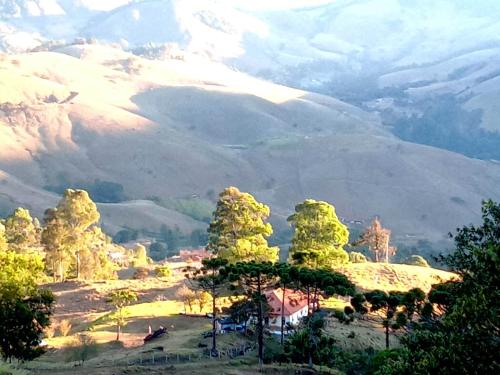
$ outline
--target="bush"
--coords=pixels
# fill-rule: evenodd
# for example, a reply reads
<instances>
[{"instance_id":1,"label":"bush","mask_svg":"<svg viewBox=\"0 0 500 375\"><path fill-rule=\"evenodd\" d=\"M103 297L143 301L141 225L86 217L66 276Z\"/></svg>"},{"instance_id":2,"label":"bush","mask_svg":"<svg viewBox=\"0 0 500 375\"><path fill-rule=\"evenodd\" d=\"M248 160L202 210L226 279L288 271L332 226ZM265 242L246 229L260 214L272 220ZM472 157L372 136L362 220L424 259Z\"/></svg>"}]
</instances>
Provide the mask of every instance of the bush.
<instances>
[{"instance_id":1,"label":"bush","mask_svg":"<svg viewBox=\"0 0 500 375\"><path fill-rule=\"evenodd\" d=\"M423 267L429 267L429 265L425 258L419 255L411 255L407 262L406 263L410 265L413 265Z\"/></svg>"},{"instance_id":2,"label":"bush","mask_svg":"<svg viewBox=\"0 0 500 375\"><path fill-rule=\"evenodd\" d=\"M133 279L141 280L146 279L149 275L149 271L147 268L143 267L138 267L140 268L137 268L133 275Z\"/></svg>"},{"instance_id":3,"label":"bush","mask_svg":"<svg viewBox=\"0 0 500 375\"><path fill-rule=\"evenodd\" d=\"M349 255L349 261L352 263L366 263L367 261L367 260L366 256L361 253L357 252L350 252Z\"/></svg>"},{"instance_id":4,"label":"bush","mask_svg":"<svg viewBox=\"0 0 500 375\"><path fill-rule=\"evenodd\" d=\"M49 325L51 326L46 327L44 331L44 336L49 339L53 338L55 335L55 333L56 329L54 325Z\"/></svg>"},{"instance_id":5,"label":"bush","mask_svg":"<svg viewBox=\"0 0 500 375\"><path fill-rule=\"evenodd\" d=\"M88 359L93 357L97 355L98 351L98 347L95 341L89 335L83 334L78 334L78 344L70 348L71 349L68 358L71 361L78 361L82 365Z\"/></svg>"},{"instance_id":6,"label":"bush","mask_svg":"<svg viewBox=\"0 0 500 375\"><path fill-rule=\"evenodd\" d=\"M278 341L273 338L269 338L265 340L265 347L263 360L265 364L268 364L279 361L281 362L284 361L284 352L283 348Z\"/></svg>"},{"instance_id":7,"label":"bush","mask_svg":"<svg viewBox=\"0 0 500 375\"><path fill-rule=\"evenodd\" d=\"M173 273L171 268L170 265L166 264L166 265L159 266L155 268L155 275L158 277L170 278L171 277Z\"/></svg>"},{"instance_id":8,"label":"bush","mask_svg":"<svg viewBox=\"0 0 500 375\"><path fill-rule=\"evenodd\" d=\"M59 331L61 335L61 336L66 337L70 333L72 326L72 325L69 320L65 319L63 319L59 324Z\"/></svg>"}]
</instances>

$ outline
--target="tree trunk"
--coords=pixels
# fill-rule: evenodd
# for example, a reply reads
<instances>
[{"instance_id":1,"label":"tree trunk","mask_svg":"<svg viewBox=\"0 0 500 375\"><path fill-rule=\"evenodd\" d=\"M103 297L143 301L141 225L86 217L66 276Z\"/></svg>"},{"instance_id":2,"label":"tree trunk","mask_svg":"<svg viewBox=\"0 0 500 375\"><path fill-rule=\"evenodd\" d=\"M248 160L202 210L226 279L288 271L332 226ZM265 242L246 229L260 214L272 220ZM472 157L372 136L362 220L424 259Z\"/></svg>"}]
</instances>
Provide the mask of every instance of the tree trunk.
<instances>
[{"instance_id":1,"label":"tree trunk","mask_svg":"<svg viewBox=\"0 0 500 375\"><path fill-rule=\"evenodd\" d=\"M280 343L283 347L284 341L284 331L285 319L284 314L285 298L286 288L286 284L284 284L283 287L282 299L281 310L281 330Z\"/></svg>"},{"instance_id":2,"label":"tree trunk","mask_svg":"<svg viewBox=\"0 0 500 375\"><path fill-rule=\"evenodd\" d=\"M262 305L261 282L261 278L258 274L257 281L257 294L259 299L258 308L258 320L257 324L258 342L258 349L259 365L261 369L263 365L263 351L264 347L263 332L263 312Z\"/></svg>"},{"instance_id":3,"label":"tree trunk","mask_svg":"<svg viewBox=\"0 0 500 375\"><path fill-rule=\"evenodd\" d=\"M211 350L214 355L218 354L217 353L216 342L216 335L217 331L216 326L216 301L215 292L213 289L212 300L212 350Z\"/></svg>"},{"instance_id":4,"label":"tree trunk","mask_svg":"<svg viewBox=\"0 0 500 375\"><path fill-rule=\"evenodd\" d=\"M121 326L119 322L117 325L117 332L116 341L119 341L120 339L121 330Z\"/></svg>"},{"instance_id":5,"label":"tree trunk","mask_svg":"<svg viewBox=\"0 0 500 375\"><path fill-rule=\"evenodd\" d=\"M80 278L80 254L79 250L77 251L76 252L76 277L78 281Z\"/></svg>"},{"instance_id":6,"label":"tree trunk","mask_svg":"<svg viewBox=\"0 0 500 375\"><path fill-rule=\"evenodd\" d=\"M59 277L61 282L64 281L64 267L63 263L62 256L59 256Z\"/></svg>"},{"instance_id":7,"label":"tree trunk","mask_svg":"<svg viewBox=\"0 0 500 375\"><path fill-rule=\"evenodd\" d=\"M385 335L386 349L389 349L389 324L387 321L385 329Z\"/></svg>"}]
</instances>

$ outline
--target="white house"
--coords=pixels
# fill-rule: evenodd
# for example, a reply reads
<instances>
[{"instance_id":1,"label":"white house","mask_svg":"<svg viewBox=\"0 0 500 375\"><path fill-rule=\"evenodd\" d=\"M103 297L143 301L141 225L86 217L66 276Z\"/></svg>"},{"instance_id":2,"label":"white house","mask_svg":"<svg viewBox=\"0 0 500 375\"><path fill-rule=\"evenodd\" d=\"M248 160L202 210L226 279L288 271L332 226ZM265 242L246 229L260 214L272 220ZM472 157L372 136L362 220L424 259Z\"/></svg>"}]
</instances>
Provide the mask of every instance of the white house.
<instances>
[{"instance_id":1,"label":"white house","mask_svg":"<svg viewBox=\"0 0 500 375\"><path fill-rule=\"evenodd\" d=\"M283 306L285 324L297 325L303 317L307 316L308 311L307 296L302 292L289 289L285 289L284 294L282 288L271 290L265 292L266 297L271 310L269 313L269 322L268 324L271 331L280 331L281 323L281 310ZM283 302L283 294L284 296L284 305Z\"/></svg>"}]
</instances>

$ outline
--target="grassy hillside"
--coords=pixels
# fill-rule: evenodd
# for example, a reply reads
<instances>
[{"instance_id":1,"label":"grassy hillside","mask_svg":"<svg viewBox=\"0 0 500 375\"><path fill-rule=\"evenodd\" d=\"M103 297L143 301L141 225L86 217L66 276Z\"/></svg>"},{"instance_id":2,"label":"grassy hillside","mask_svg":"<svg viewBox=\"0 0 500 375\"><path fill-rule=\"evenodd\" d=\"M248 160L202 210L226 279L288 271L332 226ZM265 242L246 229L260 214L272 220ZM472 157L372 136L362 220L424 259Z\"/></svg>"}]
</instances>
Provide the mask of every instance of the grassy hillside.
<instances>
[{"instance_id":1,"label":"grassy hillside","mask_svg":"<svg viewBox=\"0 0 500 375\"><path fill-rule=\"evenodd\" d=\"M433 284L441 283L456 277L454 273L440 270L429 267L423 267L401 264L396 264L374 263L369 262L367 263L352 263L345 266L338 270L346 275L359 289L367 291L377 289L388 291L407 291L413 288L419 288L426 292L428 292Z\"/></svg>"},{"instance_id":2,"label":"grassy hillside","mask_svg":"<svg viewBox=\"0 0 500 375\"><path fill-rule=\"evenodd\" d=\"M206 205L197 205L194 215L190 206L164 203L165 208L143 200L153 198L157 202L182 202L188 199L211 200L224 186L237 185L242 191L249 191L271 206L274 222L281 226L297 202L309 197L334 202L340 217L367 222L377 214L400 240L409 235L437 240L458 225L480 219L479 202L488 197L499 200L500 165L466 158L449 152L399 141L381 127L376 117L332 98L276 85L249 77L220 65L197 60L147 60L109 47L97 45L74 45L52 51L0 57L0 167L3 182L0 197L2 211L22 203L39 215L57 198L43 190L46 186L57 186L62 179L70 184L100 180L123 185L125 197L138 202L102 205L104 223L114 232L121 227L159 227L160 223L176 224L188 231L205 225L189 216L206 221ZM205 212L199 217L199 207Z\"/></svg>"}]
</instances>

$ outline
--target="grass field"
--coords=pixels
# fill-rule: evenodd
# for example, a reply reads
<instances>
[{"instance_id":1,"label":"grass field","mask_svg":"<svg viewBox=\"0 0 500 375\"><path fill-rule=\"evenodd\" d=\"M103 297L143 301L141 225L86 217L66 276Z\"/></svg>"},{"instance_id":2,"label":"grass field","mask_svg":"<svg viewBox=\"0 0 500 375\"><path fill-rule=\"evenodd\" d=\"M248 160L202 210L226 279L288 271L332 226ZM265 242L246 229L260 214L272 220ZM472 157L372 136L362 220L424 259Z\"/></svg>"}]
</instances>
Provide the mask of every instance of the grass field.
<instances>
[{"instance_id":1,"label":"grass field","mask_svg":"<svg viewBox=\"0 0 500 375\"><path fill-rule=\"evenodd\" d=\"M173 263L173 277L168 280L152 277L142 280L131 280L132 272L120 272L122 279L103 282L85 283L73 281L46 285L56 293L57 301L54 318L55 336L46 339L49 349L47 353L38 359L23 365L23 372L13 372L13 375L48 373L56 375L79 374L162 374L166 373L191 374L251 374L255 373L255 353L229 360L210 360L202 355L211 342L211 338L203 338L202 333L211 329L211 320L204 317L184 316L184 304L177 300L175 293L184 280L183 263ZM429 268L402 265L365 263L348 265L340 269L361 289L406 290L417 286L427 291L432 284L452 278L454 274ZM347 325L342 324L332 317L327 318L326 332L334 337L338 346L344 350L383 349L385 345L385 336L378 316L370 316ZM133 290L139 295L138 302L123 309L126 320L120 341L116 342L116 330L112 308L107 302L107 295L112 291L125 288ZM218 347L223 351L255 344L250 339L239 334L234 333L218 336ZM92 339L95 351L89 355L83 367L77 365L75 359L82 350L78 339L82 333ZM180 362L161 366L137 366L137 359L150 358L155 352L158 357L181 358ZM321 307L332 313L335 309L343 309L350 299L333 297L321 302ZM168 329L168 335L146 344L142 342L150 327L155 329L162 325ZM64 318L73 325L67 335L62 335L57 327ZM267 373L282 374L293 374L294 369L271 367L266 368ZM399 345L398 334L390 334L391 346ZM228 306L231 301L226 297L220 301L219 307ZM195 303L192 313L199 313L199 307ZM206 308L201 313L209 312Z\"/></svg>"}]
</instances>

